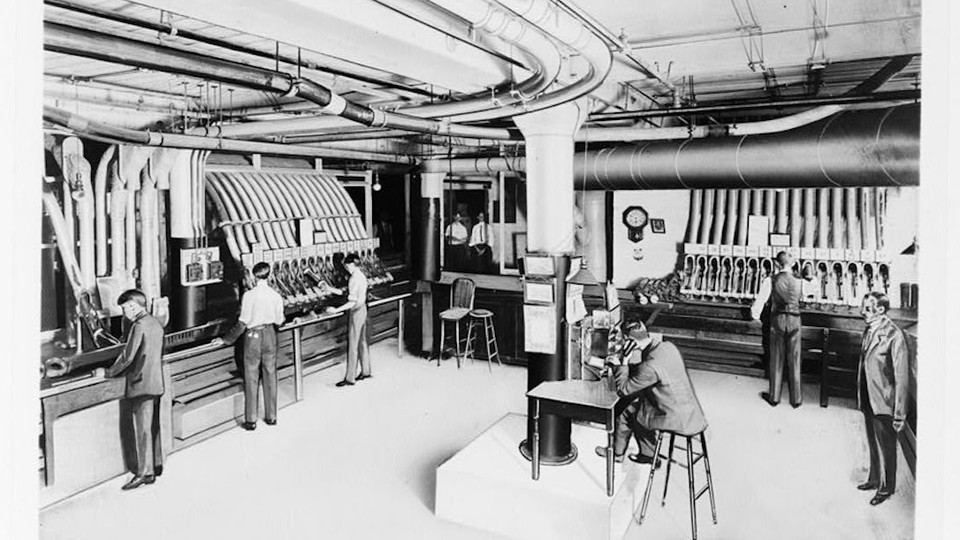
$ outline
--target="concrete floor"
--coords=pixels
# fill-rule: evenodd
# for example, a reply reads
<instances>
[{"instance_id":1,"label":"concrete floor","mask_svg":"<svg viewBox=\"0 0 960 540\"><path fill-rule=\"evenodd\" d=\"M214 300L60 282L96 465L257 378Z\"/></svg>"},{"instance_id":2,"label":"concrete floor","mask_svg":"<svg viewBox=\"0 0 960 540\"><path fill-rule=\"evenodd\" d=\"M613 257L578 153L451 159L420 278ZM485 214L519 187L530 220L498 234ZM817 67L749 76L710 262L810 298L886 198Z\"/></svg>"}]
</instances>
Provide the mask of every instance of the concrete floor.
<instances>
[{"instance_id":1,"label":"concrete floor","mask_svg":"<svg viewBox=\"0 0 960 540\"><path fill-rule=\"evenodd\" d=\"M440 367L412 356L397 359L394 341L389 340L372 347L374 378L343 389L332 386L343 376L340 366L307 377L304 401L281 410L277 427L261 425L252 433L236 429L170 456L164 476L155 484L130 492L119 491L126 478L117 478L42 511L40 538L48 539L289 538L399 538L488 539L491 534L442 521L434 516L435 468L508 411L525 413L525 369L496 366L490 375L484 362L468 363L459 372L452 360ZM698 511L700 539L804 539L913 538L914 480L901 458L897 495L877 508L867 505L870 496L854 488L865 475L866 452L861 414L841 399L826 410L816 404L815 388L806 388L804 408L767 407L757 395L766 387L763 380L694 370L691 374L710 423L709 442L720 524L711 524L707 497L701 498ZM653 501L643 526L632 526L625 538L689 538L689 517L683 476L673 476L668 506L658 506L663 476L656 478ZM587 452L579 459L599 459Z\"/></svg>"}]
</instances>

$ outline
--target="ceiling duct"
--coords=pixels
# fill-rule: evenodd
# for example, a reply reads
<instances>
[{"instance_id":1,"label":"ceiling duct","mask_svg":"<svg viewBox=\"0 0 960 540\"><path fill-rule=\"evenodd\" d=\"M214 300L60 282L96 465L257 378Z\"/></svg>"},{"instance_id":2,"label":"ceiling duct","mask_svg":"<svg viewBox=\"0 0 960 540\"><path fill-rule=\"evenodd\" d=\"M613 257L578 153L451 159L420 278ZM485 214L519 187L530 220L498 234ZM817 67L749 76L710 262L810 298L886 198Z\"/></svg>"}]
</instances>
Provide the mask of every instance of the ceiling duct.
<instances>
[{"instance_id":1,"label":"ceiling duct","mask_svg":"<svg viewBox=\"0 0 960 540\"><path fill-rule=\"evenodd\" d=\"M576 188L605 190L652 189L745 188L919 186L920 110L919 103L883 109L845 111L811 124L787 131L756 135L731 136L621 144L575 156L574 175ZM485 158L424 161L424 170L457 174L520 171L525 169L525 158Z\"/></svg>"}]
</instances>

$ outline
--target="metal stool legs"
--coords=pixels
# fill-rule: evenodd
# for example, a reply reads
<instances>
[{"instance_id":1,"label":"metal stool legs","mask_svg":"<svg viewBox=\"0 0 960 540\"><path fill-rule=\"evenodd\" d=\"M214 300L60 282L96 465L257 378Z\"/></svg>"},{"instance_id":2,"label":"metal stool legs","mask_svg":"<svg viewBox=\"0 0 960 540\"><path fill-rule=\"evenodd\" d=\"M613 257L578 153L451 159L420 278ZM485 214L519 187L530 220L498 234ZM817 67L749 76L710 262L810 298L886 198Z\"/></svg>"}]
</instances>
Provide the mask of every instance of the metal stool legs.
<instances>
[{"instance_id":1,"label":"metal stool legs","mask_svg":"<svg viewBox=\"0 0 960 540\"><path fill-rule=\"evenodd\" d=\"M475 360L474 355L476 351L476 342L480 332L475 330L475 325L482 321L488 364L488 370L492 373L492 361L495 356L499 366L502 366L495 334L495 327L491 317L472 317L469 323L466 344L466 349L464 356L469 356L472 362Z\"/></svg>"},{"instance_id":2,"label":"metal stool legs","mask_svg":"<svg viewBox=\"0 0 960 540\"><path fill-rule=\"evenodd\" d=\"M693 540L697 539L696 500L709 491L713 524L717 523L715 503L709 457L704 432L690 436L680 435L686 442L686 466L680 463L676 464L687 469L692 535ZM665 432L658 432L654 461L651 469L642 504L638 523L642 524L648 504L656 469L656 462L662 459L660 452ZM673 462L673 452L676 434L670 433L670 447L668 451L666 476L662 502L663 507L668 489L671 466ZM701 459L704 463L707 483L698 491L695 486L694 466ZM699 436L702 453L695 453L692 447L694 440Z\"/></svg>"},{"instance_id":3,"label":"metal stool legs","mask_svg":"<svg viewBox=\"0 0 960 540\"><path fill-rule=\"evenodd\" d=\"M466 353L461 354L460 321L447 321L441 320L441 338L437 360L437 365L439 368L446 346L446 326L447 322L453 322L455 325L455 347L454 349L458 367L459 369L461 366L461 356ZM470 338L468 330L468 343Z\"/></svg>"}]
</instances>

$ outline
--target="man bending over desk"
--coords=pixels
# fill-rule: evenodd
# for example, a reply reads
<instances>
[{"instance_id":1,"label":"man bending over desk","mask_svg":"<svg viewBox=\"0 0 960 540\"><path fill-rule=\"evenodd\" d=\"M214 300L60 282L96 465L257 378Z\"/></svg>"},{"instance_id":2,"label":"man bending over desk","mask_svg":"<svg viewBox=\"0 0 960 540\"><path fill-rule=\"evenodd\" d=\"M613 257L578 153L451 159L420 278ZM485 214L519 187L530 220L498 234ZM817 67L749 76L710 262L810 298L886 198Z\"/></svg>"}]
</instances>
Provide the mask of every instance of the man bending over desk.
<instances>
[{"instance_id":1,"label":"man bending over desk","mask_svg":"<svg viewBox=\"0 0 960 540\"><path fill-rule=\"evenodd\" d=\"M666 430L682 434L696 434L706 429L707 423L686 369L680 352L674 344L653 338L641 322L628 324L618 363L612 368L618 394L624 399L633 399L632 403L618 417L614 442L615 460L621 463L629 445L631 431L638 442L641 451L628 457L634 462L645 464L653 462L657 430ZM597 446L596 453L602 457L607 456L607 446Z\"/></svg>"}]
</instances>

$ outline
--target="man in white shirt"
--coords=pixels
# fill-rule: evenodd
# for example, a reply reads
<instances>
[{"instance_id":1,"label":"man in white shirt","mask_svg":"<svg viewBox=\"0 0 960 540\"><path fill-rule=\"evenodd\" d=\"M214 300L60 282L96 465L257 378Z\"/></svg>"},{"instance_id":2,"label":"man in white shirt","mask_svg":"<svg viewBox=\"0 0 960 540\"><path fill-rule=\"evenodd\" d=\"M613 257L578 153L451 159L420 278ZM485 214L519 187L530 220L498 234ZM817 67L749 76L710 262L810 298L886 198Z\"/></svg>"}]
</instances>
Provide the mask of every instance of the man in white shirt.
<instances>
[{"instance_id":1,"label":"man in white shirt","mask_svg":"<svg viewBox=\"0 0 960 540\"><path fill-rule=\"evenodd\" d=\"M761 396L773 407L779 403L781 393L784 364L786 362L791 405L796 408L802 404L801 373L801 331L800 308L801 289L800 281L793 273L793 257L784 250L777 254L776 259L779 269L777 273L763 280L751 309L752 319L759 320L766 303L770 303L770 333L769 346L770 368L770 391Z\"/></svg>"},{"instance_id":2,"label":"man in white shirt","mask_svg":"<svg viewBox=\"0 0 960 540\"><path fill-rule=\"evenodd\" d=\"M347 302L339 307L327 307L327 313L337 313L349 311L348 328L348 346L347 365L345 378L336 384L337 387L349 386L360 380L372 377L367 332L367 299L368 281L358 265L359 259L358 255L351 253L344 258L343 264L349 274ZM361 374L356 376L358 357L361 368Z\"/></svg>"},{"instance_id":3,"label":"man in white shirt","mask_svg":"<svg viewBox=\"0 0 960 540\"><path fill-rule=\"evenodd\" d=\"M453 245L466 245L469 234L462 222L462 215L458 212L456 212L451 223L446 226L445 235L448 244Z\"/></svg>"},{"instance_id":4,"label":"man in white shirt","mask_svg":"<svg viewBox=\"0 0 960 540\"><path fill-rule=\"evenodd\" d=\"M489 244L488 224L485 221L485 214L481 211L477 216L477 222L472 228L469 242L471 263L471 270L477 272L486 272L492 264L492 253Z\"/></svg>"},{"instance_id":5,"label":"man in white shirt","mask_svg":"<svg viewBox=\"0 0 960 540\"><path fill-rule=\"evenodd\" d=\"M265 410L264 415L265 422L269 425L275 425L277 420L277 382L276 363L277 341L275 326L284 323L283 301L281 296L268 283L271 268L268 264L262 262L255 264L252 271L257 284L243 295L238 324L222 339L218 338L212 341L214 345L231 344L244 332L244 373L245 419L243 426L247 431L256 429L260 380L261 372L263 381Z\"/></svg>"}]
</instances>

